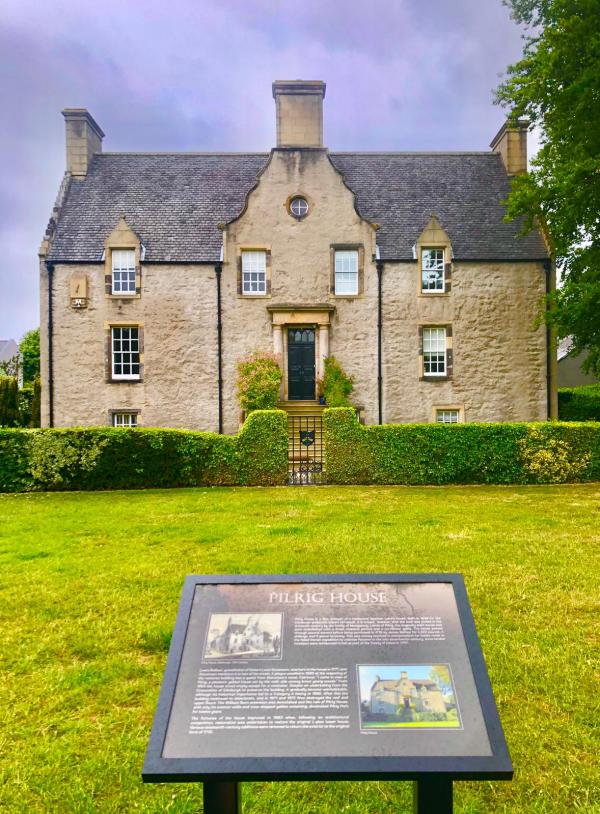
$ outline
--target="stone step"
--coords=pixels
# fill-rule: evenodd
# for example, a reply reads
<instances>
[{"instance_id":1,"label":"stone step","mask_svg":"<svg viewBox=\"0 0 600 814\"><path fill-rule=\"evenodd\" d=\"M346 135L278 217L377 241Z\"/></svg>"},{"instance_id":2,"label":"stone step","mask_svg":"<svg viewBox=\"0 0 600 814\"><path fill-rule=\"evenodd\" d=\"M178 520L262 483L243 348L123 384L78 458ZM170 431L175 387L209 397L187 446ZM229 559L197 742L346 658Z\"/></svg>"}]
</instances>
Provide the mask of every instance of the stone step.
<instances>
[{"instance_id":1,"label":"stone step","mask_svg":"<svg viewBox=\"0 0 600 814\"><path fill-rule=\"evenodd\" d=\"M299 414L303 414L321 415L326 407L315 401L290 401L277 403L278 408L283 410L290 415Z\"/></svg>"}]
</instances>

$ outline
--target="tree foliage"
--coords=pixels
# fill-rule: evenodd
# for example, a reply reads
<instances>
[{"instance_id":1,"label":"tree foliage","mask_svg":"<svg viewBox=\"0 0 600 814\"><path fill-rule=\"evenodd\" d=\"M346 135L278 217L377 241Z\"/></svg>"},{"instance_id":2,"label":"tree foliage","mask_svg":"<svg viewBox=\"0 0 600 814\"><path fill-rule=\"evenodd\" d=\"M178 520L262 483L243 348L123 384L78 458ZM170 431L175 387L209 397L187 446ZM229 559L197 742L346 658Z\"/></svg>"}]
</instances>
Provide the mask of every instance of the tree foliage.
<instances>
[{"instance_id":1,"label":"tree foliage","mask_svg":"<svg viewBox=\"0 0 600 814\"><path fill-rule=\"evenodd\" d=\"M19 351L21 356L23 373L23 383L33 382L36 377L39 377L40 371L40 332L38 327L29 331L24 335L19 345Z\"/></svg>"},{"instance_id":2,"label":"tree foliage","mask_svg":"<svg viewBox=\"0 0 600 814\"><path fill-rule=\"evenodd\" d=\"M19 397L19 391L16 377L0 375L0 426L9 427L14 427L19 426L20 422Z\"/></svg>"},{"instance_id":3,"label":"tree foliage","mask_svg":"<svg viewBox=\"0 0 600 814\"><path fill-rule=\"evenodd\" d=\"M563 281L561 288L551 296L547 319L556 325L559 337L573 336L574 352L588 354L583 368L600 376L600 0L505 0L515 20L527 27L522 59L508 68L507 77L497 90L497 102L509 108L515 118L525 117L541 130L541 148L533 160L531 173L515 178L508 208L509 216L525 215L528 227L538 219L547 226Z\"/></svg>"},{"instance_id":4,"label":"tree foliage","mask_svg":"<svg viewBox=\"0 0 600 814\"><path fill-rule=\"evenodd\" d=\"M346 373L337 359L333 356L328 356L325 360L323 380L319 383L319 390L325 396L326 402L329 407L347 407L352 405L350 398L354 384L354 379Z\"/></svg>"}]
</instances>

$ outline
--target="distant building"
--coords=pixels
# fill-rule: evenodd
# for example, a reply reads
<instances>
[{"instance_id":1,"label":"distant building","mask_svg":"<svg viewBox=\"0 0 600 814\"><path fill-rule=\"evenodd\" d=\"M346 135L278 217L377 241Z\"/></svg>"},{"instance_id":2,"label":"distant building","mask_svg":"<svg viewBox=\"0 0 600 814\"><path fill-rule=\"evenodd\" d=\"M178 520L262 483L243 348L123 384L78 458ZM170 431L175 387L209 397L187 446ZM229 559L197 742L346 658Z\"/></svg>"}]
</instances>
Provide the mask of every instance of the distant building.
<instances>
[{"instance_id":1,"label":"distant building","mask_svg":"<svg viewBox=\"0 0 600 814\"><path fill-rule=\"evenodd\" d=\"M591 374L582 372L581 366L585 359L585 354L573 354L572 349L573 344L571 337L567 337L559 343L557 355L557 387L573 387L597 383L599 380Z\"/></svg>"},{"instance_id":2,"label":"distant building","mask_svg":"<svg viewBox=\"0 0 600 814\"><path fill-rule=\"evenodd\" d=\"M19 387L23 387L23 371L20 358L19 347L15 340L11 339L4 340L0 339L0 365L9 362L13 361L15 369L7 371L12 375L16 375Z\"/></svg>"},{"instance_id":3,"label":"distant building","mask_svg":"<svg viewBox=\"0 0 600 814\"><path fill-rule=\"evenodd\" d=\"M485 152L330 152L323 144L324 81L275 81L276 147L262 153L102 153L103 131L86 109L65 109L67 170L40 250L42 426L145 425L237 432L241 415L236 395L236 363L254 350L274 353L282 369L281 403L291 411L300 402L318 411L317 389L327 355L334 355L354 381L354 395L367 423L537 421L556 416L555 366L548 329L534 325L540 301L554 285L552 257L539 229L521 236L522 222L503 219L512 177L527 170L527 121L505 122ZM443 129L443 116L431 124ZM347 116L365 115L349 108Z\"/></svg>"},{"instance_id":4,"label":"distant building","mask_svg":"<svg viewBox=\"0 0 600 814\"><path fill-rule=\"evenodd\" d=\"M12 339L0 339L0 362L7 362L19 355L19 349L17 343Z\"/></svg>"}]
</instances>

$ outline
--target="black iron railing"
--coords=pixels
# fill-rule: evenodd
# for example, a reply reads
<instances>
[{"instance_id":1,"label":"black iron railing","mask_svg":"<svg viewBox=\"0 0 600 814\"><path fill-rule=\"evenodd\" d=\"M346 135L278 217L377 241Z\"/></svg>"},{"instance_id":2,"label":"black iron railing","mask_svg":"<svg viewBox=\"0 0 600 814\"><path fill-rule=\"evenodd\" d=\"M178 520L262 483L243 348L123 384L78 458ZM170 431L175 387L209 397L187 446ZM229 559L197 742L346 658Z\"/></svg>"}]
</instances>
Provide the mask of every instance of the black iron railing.
<instances>
[{"instance_id":1,"label":"black iron railing","mask_svg":"<svg viewBox=\"0 0 600 814\"><path fill-rule=\"evenodd\" d=\"M288 431L289 483L293 485L314 485L324 483L322 419L320 415L295 416L291 414L288 418Z\"/></svg>"}]
</instances>

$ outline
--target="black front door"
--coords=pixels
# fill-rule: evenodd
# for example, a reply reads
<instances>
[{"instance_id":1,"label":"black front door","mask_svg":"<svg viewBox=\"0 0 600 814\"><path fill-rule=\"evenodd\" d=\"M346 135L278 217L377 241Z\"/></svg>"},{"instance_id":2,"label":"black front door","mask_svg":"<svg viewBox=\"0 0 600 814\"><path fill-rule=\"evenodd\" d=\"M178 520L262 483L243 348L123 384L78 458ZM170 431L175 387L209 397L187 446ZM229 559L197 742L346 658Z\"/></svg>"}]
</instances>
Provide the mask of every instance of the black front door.
<instances>
[{"instance_id":1,"label":"black front door","mask_svg":"<svg viewBox=\"0 0 600 814\"><path fill-rule=\"evenodd\" d=\"M311 328L289 328L288 333L288 400L313 400L315 396L315 330Z\"/></svg>"}]
</instances>

